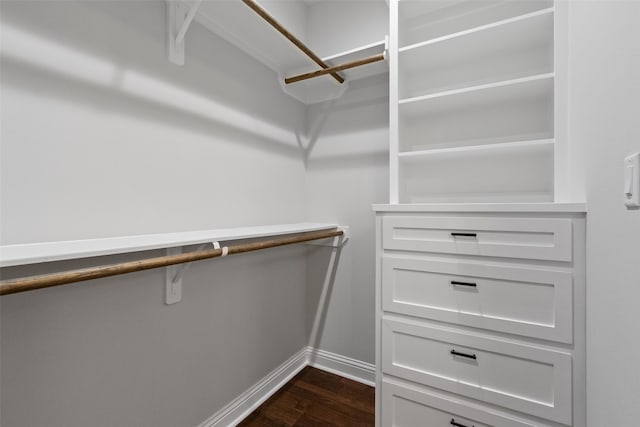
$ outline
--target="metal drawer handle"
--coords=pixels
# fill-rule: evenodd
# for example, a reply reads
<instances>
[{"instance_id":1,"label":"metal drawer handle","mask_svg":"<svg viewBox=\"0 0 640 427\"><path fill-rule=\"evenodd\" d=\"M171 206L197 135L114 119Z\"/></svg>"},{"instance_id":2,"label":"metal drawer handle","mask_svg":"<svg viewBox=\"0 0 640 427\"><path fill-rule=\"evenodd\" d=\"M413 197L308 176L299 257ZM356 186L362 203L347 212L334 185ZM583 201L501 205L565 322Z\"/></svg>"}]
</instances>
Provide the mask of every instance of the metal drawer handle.
<instances>
[{"instance_id":1,"label":"metal drawer handle","mask_svg":"<svg viewBox=\"0 0 640 427\"><path fill-rule=\"evenodd\" d=\"M454 418L452 418L450 422L451 425L457 427L467 427L469 426L456 422ZM474 427L476 426L471 426Z\"/></svg>"},{"instance_id":2,"label":"metal drawer handle","mask_svg":"<svg viewBox=\"0 0 640 427\"><path fill-rule=\"evenodd\" d=\"M451 355L458 356L468 358L476 360L477 358L476 354L472 354L462 353L452 349L450 352Z\"/></svg>"},{"instance_id":3,"label":"metal drawer handle","mask_svg":"<svg viewBox=\"0 0 640 427\"><path fill-rule=\"evenodd\" d=\"M452 237L477 237L477 233L464 233L456 232L452 232L450 233Z\"/></svg>"},{"instance_id":4,"label":"metal drawer handle","mask_svg":"<svg viewBox=\"0 0 640 427\"><path fill-rule=\"evenodd\" d=\"M475 283L468 282L454 281L450 281L451 285L467 286L472 287L477 287L477 284Z\"/></svg>"}]
</instances>

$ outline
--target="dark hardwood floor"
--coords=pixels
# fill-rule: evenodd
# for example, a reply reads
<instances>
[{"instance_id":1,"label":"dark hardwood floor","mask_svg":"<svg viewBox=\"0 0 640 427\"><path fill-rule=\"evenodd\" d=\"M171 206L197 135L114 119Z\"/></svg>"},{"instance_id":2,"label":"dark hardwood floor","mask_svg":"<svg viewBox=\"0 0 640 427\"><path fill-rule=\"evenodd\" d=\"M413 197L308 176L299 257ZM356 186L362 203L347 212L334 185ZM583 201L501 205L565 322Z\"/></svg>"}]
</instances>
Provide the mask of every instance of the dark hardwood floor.
<instances>
[{"instance_id":1,"label":"dark hardwood floor","mask_svg":"<svg viewBox=\"0 0 640 427\"><path fill-rule=\"evenodd\" d=\"M306 367L290 381L238 425L244 427L269 426L302 426L306 427L323 426L347 426L351 427L362 426L374 426L375 393L374 388L312 367Z\"/></svg>"}]
</instances>

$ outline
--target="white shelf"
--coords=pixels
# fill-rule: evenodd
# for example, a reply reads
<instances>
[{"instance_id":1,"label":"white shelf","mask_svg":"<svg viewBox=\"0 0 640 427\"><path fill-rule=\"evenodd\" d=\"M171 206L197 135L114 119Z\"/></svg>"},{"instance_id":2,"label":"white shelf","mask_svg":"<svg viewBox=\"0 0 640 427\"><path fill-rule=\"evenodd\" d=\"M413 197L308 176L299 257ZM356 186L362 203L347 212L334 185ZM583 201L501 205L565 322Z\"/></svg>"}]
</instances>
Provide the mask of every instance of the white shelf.
<instances>
[{"instance_id":1,"label":"white shelf","mask_svg":"<svg viewBox=\"0 0 640 427\"><path fill-rule=\"evenodd\" d=\"M408 97L473 85L523 77L530 75L549 73L554 71L553 58L553 42L554 8L544 10L416 44L400 49L399 62L401 71L400 88L401 96ZM466 58L463 63L459 58Z\"/></svg>"},{"instance_id":2,"label":"white shelf","mask_svg":"<svg viewBox=\"0 0 640 427\"><path fill-rule=\"evenodd\" d=\"M285 75L281 70L279 77L284 92L306 104L312 104L325 101L339 97L347 89L349 82L376 75L388 73L388 61L380 61L375 63L342 71L340 73L345 79L345 83L339 84L330 76L310 79L287 85L282 81L284 77L288 77L317 70L317 66L310 64L292 69L287 69ZM337 65L379 54L384 52L386 47L386 41L382 40L342 52L321 59L331 66Z\"/></svg>"},{"instance_id":3,"label":"white shelf","mask_svg":"<svg viewBox=\"0 0 640 427\"><path fill-rule=\"evenodd\" d=\"M405 116L421 116L461 108L465 108L499 102L516 98L524 99L532 97L537 97L543 94L549 94L552 98L554 73L543 74L454 90L400 100L400 113Z\"/></svg>"},{"instance_id":4,"label":"white shelf","mask_svg":"<svg viewBox=\"0 0 640 427\"><path fill-rule=\"evenodd\" d=\"M514 143L500 149L478 148L474 150L440 150L438 155L407 156L400 164L400 174L402 178L400 201L404 203L497 202L546 202L553 201L553 144L549 143L522 144L517 147Z\"/></svg>"},{"instance_id":5,"label":"white shelf","mask_svg":"<svg viewBox=\"0 0 640 427\"><path fill-rule=\"evenodd\" d=\"M388 72L388 64L384 61L339 72L346 80L342 85L329 75L303 81L288 85L284 85L283 78L318 70L318 66L288 40L274 29L253 11L240 1L203 1L198 8L194 20L206 28L242 50L275 72L285 93L306 104L312 104L340 97L348 86L348 82L370 76ZM293 2L289 5L267 4L261 5L293 34L303 39L308 5ZM350 50L323 58L329 65L335 65L383 52L385 48L385 40L373 42ZM182 4L190 6L195 3L190 0L181 0ZM286 13L287 8L291 8L290 13Z\"/></svg>"},{"instance_id":6,"label":"white shelf","mask_svg":"<svg viewBox=\"0 0 640 427\"><path fill-rule=\"evenodd\" d=\"M478 86L408 99L399 104L400 140L399 149L404 152L512 142L547 139L555 138L554 131L554 79L552 73Z\"/></svg>"},{"instance_id":7,"label":"white shelf","mask_svg":"<svg viewBox=\"0 0 640 427\"><path fill-rule=\"evenodd\" d=\"M134 252L199 244L217 241L225 241L256 238L330 229L338 226L334 224L318 223L297 223L289 224L217 229L174 233L154 234L95 239L51 242L0 246L0 267L4 267L83 258Z\"/></svg>"},{"instance_id":8,"label":"white shelf","mask_svg":"<svg viewBox=\"0 0 640 427\"><path fill-rule=\"evenodd\" d=\"M375 42L342 52L327 57L321 58L331 66L338 65L382 53L386 50L386 40L381 40ZM348 81L355 80L375 75L388 73L388 61L380 61L371 64L346 70L340 72ZM316 69L306 70L313 71Z\"/></svg>"},{"instance_id":9,"label":"white shelf","mask_svg":"<svg viewBox=\"0 0 640 427\"><path fill-rule=\"evenodd\" d=\"M444 42L467 38L471 40L482 36L487 37L483 40L477 40L480 42L477 47L481 47L489 43L494 43L501 48L506 47L520 47L524 43L526 46L532 42L545 41L548 37L547 30L552 30L553 26L553 16L554 8L548 8L542 10L500 21L451 34L417 43L400 48L398 52L403 53L438 44L444 44ZM447 46L447 50L459 48L457 46ZM460 53L458 50L450 53L453 56Z\"/></svg>"},{"instance_id":10,"label":"white shelf","mask_svg":"<svg viewBox=\"0 0 640 427\"><path fill-rule=\"evenodd\" d=\"M462 146L456 147L435 149L401 152L398 154L399 158L408 161L417 160L428 157L447 155L469 155L478 152L489 152L493 150L505 152L511 150L518 150L547 147L552 147L554 143L554 139L545 139L541 140L533 140L512 142Z\"/></svg>"},{"instance_id":11,"label":"white shelf","mask_svg":"<svg viewBox=\"0 0 640 427\"><path fill-rule=\"evenodd\" d=\"M409 46L423 41L461 32L473 28L479 27L548 8L553 5L553 0L523 0L513 1L491 0L455 1L404 1L400 1L400 18L401 22L400 41L400 47Z\"/></svg>"}]
</instances>

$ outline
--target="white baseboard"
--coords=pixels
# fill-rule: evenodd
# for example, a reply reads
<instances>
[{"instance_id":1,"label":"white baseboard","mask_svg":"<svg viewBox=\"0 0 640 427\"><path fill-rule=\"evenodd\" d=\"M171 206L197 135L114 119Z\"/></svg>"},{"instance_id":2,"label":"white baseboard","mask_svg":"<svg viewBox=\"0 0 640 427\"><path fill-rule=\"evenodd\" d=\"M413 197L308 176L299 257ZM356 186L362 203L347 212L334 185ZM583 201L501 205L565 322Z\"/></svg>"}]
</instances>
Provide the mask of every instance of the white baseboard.
<instances>
[{"instance_id":1,"label":"white baseboard","mask_svg":"<svg viewBox=\"0 0 640 427\"><path fill-rule=\"evenodd\" d=\"M208 419L202 423L199 427L218 427L235 426L257 408L277 391L299 372L308 365L308 353L306 348L303 348L281 365L249 389L243 393Z\"/></svg>"},{"instance_id":2,"label":"white baseboard","mask_svg":"<svg viewBox=\"0 0 640 427\"><path fill-rule=\"evenodd\" d=\"M315 367L370 386L375 386L375 365L337 354L318 349L307 347L308 357L308 365Z\"/></svg>"},{"instance_id":3,"label":"white baseboard","mask_svg":"<svg viewBox=\"0 0 640 427\"><path fill-rule=\"evenodd\" d=\"M375 366L371 364L333 353L310 347L304 347L272 372L202 423L199 427L220 427L235 426L283 386L306 366L312 366L373 387L375 383Z\"/></svg>"}]
</instances>

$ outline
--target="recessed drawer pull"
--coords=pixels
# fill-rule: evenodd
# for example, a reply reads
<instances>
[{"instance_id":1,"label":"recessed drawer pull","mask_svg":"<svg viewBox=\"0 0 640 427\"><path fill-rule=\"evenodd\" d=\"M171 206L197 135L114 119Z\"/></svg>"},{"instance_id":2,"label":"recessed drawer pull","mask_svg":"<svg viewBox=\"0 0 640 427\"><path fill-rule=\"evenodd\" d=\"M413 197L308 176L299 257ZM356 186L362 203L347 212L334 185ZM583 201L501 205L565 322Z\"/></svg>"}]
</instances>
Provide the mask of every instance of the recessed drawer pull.
<instances>
[{"instance_id":1,"label":"recessed drawer pull","mask_svg":"<svg viewBox=\"0 0 640 427\"><path fill-rule=\"evenodd\" d=\"M451 425L457 427L467 427L469 426L456 422L454 418L452 418L450 422ZM476 426L471 426L474 427Z\"/></svg>"},{"instance_id":2,"label":"recessed drawer pull","mask_svg":"<svg viewBox=\"0 0 640 427\"><path fill-rule=\"evenodd\" d=\"M455 232L451 232L451 236L454 237L477 237L477 233L465 233Z\"/></svg>"},{"instance_id":3,"label":"recessed drawer pull","mask_svg":"<svg viewBox=\"0 0 640 427\"><path fill-rule=\"evenodd\" d=\"M471 354L463 353L457 351L453 349L450 352L451 355L463 357L476 360L477 358L477 356L475 354Z\"/></svg>"},{"instance_id":4,"label":"recessed drawer pull","mask_svg":"<svg viewBox=\"0 0 640 427\"><path fill-rule=\"evenodd\" d=\"M467 286L472 287L477 287L477 285L476 283L468 282L454 281L450 281L451 285Z\"/></svg>"}]
</instances>

